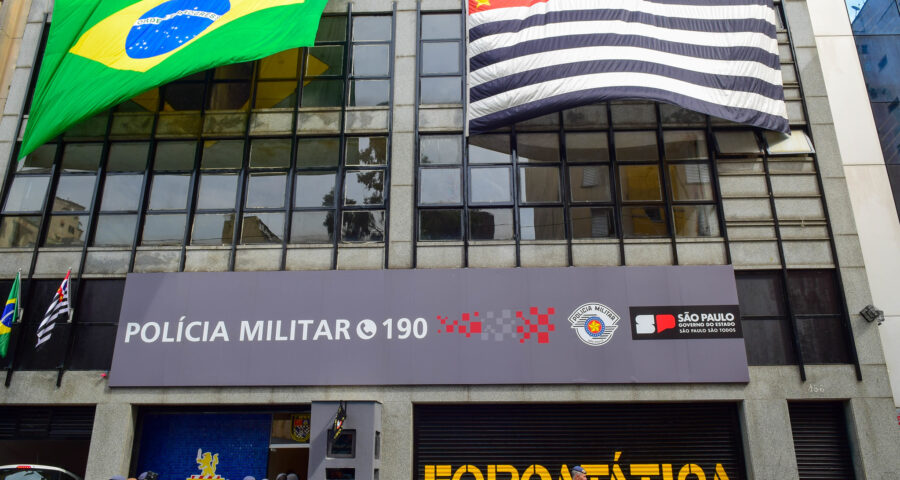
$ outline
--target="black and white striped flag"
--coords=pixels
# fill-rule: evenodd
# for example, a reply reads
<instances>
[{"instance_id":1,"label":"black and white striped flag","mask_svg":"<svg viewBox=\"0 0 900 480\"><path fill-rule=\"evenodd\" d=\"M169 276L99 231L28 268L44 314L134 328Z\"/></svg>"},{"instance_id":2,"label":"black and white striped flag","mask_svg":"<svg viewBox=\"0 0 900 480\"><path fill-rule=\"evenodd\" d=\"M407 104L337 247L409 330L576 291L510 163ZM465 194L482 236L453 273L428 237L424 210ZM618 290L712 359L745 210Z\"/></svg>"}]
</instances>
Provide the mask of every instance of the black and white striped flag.
<instances>
[{"instance_id":1,"label":"black and white striped flag","mask_svg":"<svg viewBox=\"0 0 900 480\"><path fill-rule=\"evenodd\" d=\"M728 120L787 133L789 129L784 99L772 0L468 0L468 127L471 135L564 109L607 100L634 98L661 101Z\"/></svg>"},{"instance_id":2,"label":"black and white striped flag","mask_svg":"<svg viewBox=\"0 0 900 480\"><path fill-rule=\"evenodd\" d=\"M52 302L46 312L44 317L38 327L36 348L51 338L51 334L58 318L62 316L67 321L70 313L69 308L69 278L71 271L69 269L61 285L54 294Z\"/></svg>"}]
</instances>

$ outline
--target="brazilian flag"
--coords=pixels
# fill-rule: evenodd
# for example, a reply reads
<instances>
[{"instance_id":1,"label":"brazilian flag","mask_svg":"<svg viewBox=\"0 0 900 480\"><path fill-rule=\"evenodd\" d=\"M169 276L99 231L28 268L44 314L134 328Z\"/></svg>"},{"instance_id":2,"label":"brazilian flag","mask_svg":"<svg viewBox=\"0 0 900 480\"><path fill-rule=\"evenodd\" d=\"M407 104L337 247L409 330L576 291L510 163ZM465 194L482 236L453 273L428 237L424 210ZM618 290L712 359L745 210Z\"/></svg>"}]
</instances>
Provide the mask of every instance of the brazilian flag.
<instances>
[{"instance_id":1,"label":"brazilian flag","mask_svg":"<svg viewBox=\"0 0 900 480\"><path fill-rule=\"evenodd\" d=\"M76 123L145 91L179 78L217 66L259 59L290 48L312 45L326 0L56 0L52 24L19 156L21 158Z\"/></svg>"},{"instance_id":2,"label":"brazilian flag","mask_svg":"<svg viewBox=\"0 0 900 480\"><path fill-rule=\"evenodd\" d=\"M20 279L20 275L18 272L11 288L7 303L0 318L0 357L6 357L10 338L12 325L17 321L19 313L19 301Z\"/></svg>"}]
</instances>

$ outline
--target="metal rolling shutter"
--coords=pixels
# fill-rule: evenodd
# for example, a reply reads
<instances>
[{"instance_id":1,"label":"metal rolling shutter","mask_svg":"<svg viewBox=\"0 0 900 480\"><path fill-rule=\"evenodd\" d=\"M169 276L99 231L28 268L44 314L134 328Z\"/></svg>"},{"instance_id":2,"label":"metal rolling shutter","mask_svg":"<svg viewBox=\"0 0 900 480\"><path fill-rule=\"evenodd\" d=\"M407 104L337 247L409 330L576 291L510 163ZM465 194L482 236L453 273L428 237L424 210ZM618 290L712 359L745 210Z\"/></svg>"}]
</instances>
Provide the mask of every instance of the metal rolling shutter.
<instances>
[{"instance_id":1,"label":"metal rolling shutter","mask_svg":"<svg viewBox=\"0 0 900 480\"><path fill-rule=\"evenodd\" d=\"M830 479L853 480L855 476L849 446L844 409L843 404L836 402L790 402L789 409L792 432L800 480L811 480Z\"/></svg>"},{"instance_id":2,"label":"metal rolling shutter","mask_svg":"<svg viewBox=\"0 0 900 480\"><path fill-rule=\"evenodd\" d=\"M502 404L416 405L414 409L414 456L416 480L425 480L425 465L450 465L453 471L464 465L472 465L484 471L488 465L513 465L521 475L532 464L545 466L553 480L559 479L561 465L594 464L619 465L627 478L636 478L629 469L632 464L671 464L677 479L679 469L688 464L700 465L709 480L716 478L716 465L721 464L729 480L745 479L745 473L737 406L732 403L673 404ZM511 475L498 473L497 480L507 480ZM616 451L622 452L618 462L613 462ZM477 477L466 474L461 479L470 480Z\"/></svg>"},{"instance_id":3,"label":"metal rolling shutter","mask_svg":"<svg viewBox=\"0 0 900 480\"><path fill-rule=\"evenodd\" d=\"M75 439L89 439L92 432L95 411L95 407L44 407L6 406L0 416L0 439L56 439L60 440Z\"/></svg>"}]
</instances>

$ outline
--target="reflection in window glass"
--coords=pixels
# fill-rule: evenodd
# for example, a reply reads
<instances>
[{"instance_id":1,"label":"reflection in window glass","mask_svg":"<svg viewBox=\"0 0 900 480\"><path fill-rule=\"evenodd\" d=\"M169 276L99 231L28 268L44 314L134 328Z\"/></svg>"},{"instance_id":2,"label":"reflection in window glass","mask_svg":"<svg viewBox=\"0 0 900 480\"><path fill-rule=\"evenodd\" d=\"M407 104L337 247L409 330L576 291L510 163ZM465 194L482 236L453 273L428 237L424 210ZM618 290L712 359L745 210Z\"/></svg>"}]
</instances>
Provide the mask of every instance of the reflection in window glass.
<instances>
[{"instance_id":1,"label":"reflection in window glass","mask_svg":"<svg viewBox=\"0 0 900 480\"><path fill-rule=\"evenodd\" d=\"M143 176L139 175L108 175L105 180L102 200L100 211L136 211L140 206L140 192L143 180Z\"/></svg>"},{"instance_id":2,"label":"reflection in window glass","mask_svg":"<svg viewBox=\"0 0 900 480\"><path fill-rule=\"evenodd\" d=\"M344 205L379 205L383 204L383 172L379 170L367 170L363 171L351 171L346 173L345 177L344 200Z\"/></svg>"},{"instance_id":3,"label":"reflection in window glass","mask_svg":"<svg viewBox=\"0 0 900 480\"><path fill-rule=\"evenodd\" d=\"M17 172L49 172L55 158L56 148L56 144L44 144L36 149L22 160L16 165Z\"/></svg>"},{"instance_id":4,"label":"reflection in window glass","mask_svg":"<svg viewBox=\"0 0 900 480\"><path fill-rule=\"evenodd\" d=\"M567 129L604 129L608 128L607 108L605 103L603 104L589 105L565 110L563 113L563 121Z\"/></svg>"},{"instance_id":5,"label":"reflection in window glass","mask_svg":"<svg viewBox=\"0 0 900 480\"><path fill-rule=\"evenodd\" d=\"M201 165L201 169L236 169L241 168L243 153L244 142L241 140L210 140L204 142Z\"/></svg>"},{"instance_id":6,"label":"reflection in window glass","mask_svg":"<svg viewBox=\"0 0 900 480\"><path fill-rule=\"evenodd\" d=\"M251 144L249 164L251 168L286 168L290 165L291 139L254 139Z\"/></svg>"},{"instance_id":7,"label":"reflection in window glass","mask_svg":"<svg viewBox=\"0 0 900 480\"><path fill-rule=\"evenodd\" d=\"M470 200L474 203L502 203L511 201L510 169L507 167L478 167L470 169L470 179L471 183L470 192Z\"/></svg>"},{"instance_id":8,"label":"reflection in window glass","mask_svg":"<svg viewBox=\"0 0 900 480\"><path fill-rule=\"evenodd\" d=\"M234 209L238 178L237 174L205 174L200 177L199 191L197 195L197 209Z\"/></svg>"},{"instance_id":9,"label":"reflection in window glass","mask_svg":"<svg viewBox=\"0 0 900 480\"><path fill-rule=\"evenodd\" d=\"M559 143L557 134L522 134L517 136L517 154L519 163L536 162L559 162Z\"/></svg>"},{"instance_id":10,"label":"reflection in window glass","mask_svg":"<svg viewBox=\"0 0 900 480\"><path fill-rule=\"evenodd\" d=\"M522 208L520 211L520 228L522 240L560 240L565 238L565 223L562 208Z\"/></svg>"},{"instance_id":11,"label":"reflection in window glass","mask_svg":"<svg viewBox=\"0 0 900 480\"><path fill-rule=\"evenodd\" d=\"M390 84L389 80L354 80L351 85L349 105L354 106L387 106L389 103L389 90Z\"/></svg>"},{"instance_id":12,"label":"reflection in window glass","mask_svg":"<svg viewBox=\"0 0 900 480\"><path fill-rule=\"evenodd\" d=\"M287 176L283 173L271 174L264 174L256 173L250 175L247 186L246 199L246 207L251 208L279 208L284 206L286 183Z\"/></svg>"},{"instance_id":13,"label":"reflection in window glass","mask_svg":"<svg viewBox=\"0 0 900 480\"><path fill-rule=\"evenodd\" d=\"M458 60L460 56L460 42L429 42L422 44L422 59L421 74L460 74L460 65Z\"/></svg>"},{"instance_id":14,"label":"reflection in window glass","mask_svg":"<svg viewBox=\"0 0 900 480\"><path fill-rule=\"evenodd\" d=\"M609 162L609 154L607 133L603 132L597 133L567 133L565 137L566 141L566 155L567 161L571 163L594 162Z\"/></svg>"},{"instance_id":15,"label":"reflection in window glass","mask_svg":"<svg viewBox=\"0 0 900 480\"><path fill-rule=\"evenodd\" d=\"M573 207L570 211L573 238L578 239L603 238L611 237L615 236L614 216L612 208L604 207Z\"/></svg>"},{"instance_id":16,"label":"reflection in window glass","mask_svg":"<svg viewBox=\"0 0 900 480\"><path fill-rule=\"evenodd\" d=\"M420 79L420 104L431 104L460 103L462 100L462 88L461 77L426 77Z\"/></svg>"},{"instance_id":17,"label":"reflection in window glass","mask_svg":"<svg viewBox=\"0 0 900 480\"><path fill-rule=\"evenodd\" d=\"M323 15L320 20L319 27L316 33L316 42L323 42L342 41L346 39L346 32L347 20L345 16L341 15Z\"/></svg>"},{"instance_id":18,"label":"reflection in window glass","mask_svg":"<svg viewBox=\"0 0 900 480\"><path fill-rule=\"evenodd\" d=\"M513 209L474 209L469 212L469 231L471 240L511 240L515 238L514 234Z\"/></svg>"},{"instance_id":19,"label":"reflection in window glass","mask_svg":"<svg viewBox=\"0 0 900 480\"><path fill-rule=\"evenodd\" d=\"M665 131L663 135L665 151L667 160L687 160L704 159L709 158L705 134L703 131Z\"/></svg>"},{"instance_id":20,"label":"reflection in window glass","mask_svg":"<svg viewBox=\"0 0 900 480\"><path fill-rule=\"evenodd\" d=\"M163 111L196 111L201 110L203 99L203 95L204 87L203 83L174 83L163 86L162 90L163 94Z\"/></svg>"},{"instance_id":21,"label":"reflection in window glass","mask_svg":"<svg viewBox=\"0 0 900 480\"><path fill-rule=\"evenodd\" d=\"M331 211L304 211L302 212L294 212L292 216L290 243L330 243L333 241L334 219L334 213Z\"/></svg>"},{"instance_id":22,"label":"reflection in window glass","mask_svg":"<svg viewBox=\"0 0 900 480\"><path fill-rule=\"evenodd\" d=\"M308 48L307 62L305 74L307 78L318 76L334 76L343 74L344 56L344 45L322 45Z\"/></svg>"},{"instance_id":23,"label":"reflection in window glass","mask_svg":"<svg viewBox=\"0 0 900 480\"><path fill-rule=\"evenodd\" d=\"M635 132L618 132L614 133L616 158L619 162L626 161L656 161L659 159L657 145L656 132L648 131L637 131Z\"/></svg>"},{"instance_id":24,"label":"reflection in window glass","mask_svg":"<svg viewBox=\"0 0 900 480\"><path fill-rule=\"evenodd\" d=\"M422 204L457 204L462 201L461 194L461 181L459 168L431 168L420 170L420 176L419 180L420 190L420 197L419 202Z\"/></svg>"},{"instance_id":25,"label":"reflection in window glass","mask_svg":"<svg viewBox=\"0 0 900 480\"><path fill-rule=\"evenodd\" d=\"M623 201L657 201L662 200L659 176L659 171L657 165L627 165L619 167L621 197Z\"/></svg>"},{"instance_id":26,"label":"reflection in window glass","mask_svg":"<svg viewBox=\"0 0 900 480\"><path fill-rule=\"evenodd\" d=\"M387 161L387 137L349 137L346 141L346 158L345 165L384 165Z\"/></svg>"},{"instance_id":27,"label":"reflection in window glass","mask_svg":"<svg viewBox=\"0 0 900 480\"><path fill-rule=\"evenodd\" d=\"M764 136L768 145L768 152L771 154L798 154L813 153L811 142L805 132L794 128L789 136L779 132L765 131Z\"/></svg>"},{"instance_id":28,"label":"reflection in window glass","mask_svg":"<svg viewBox=\"0 0 900 480\"><path fill-rule=\"evenodd\" d=\"M98 168L102 152L102 144L92 143L73 143L65 145L62 164L63 171L72 172L96 172Z\"/></svg>"},{"instance_id":29,"label":"reflection in window glass","mask_svg":"<svg viewBox=\"0 0 900 480\"><path fill-rule=\"evenodd\" d=\"M457 209L440 209L436 210L421 210L419 213L419 240L424 241L435 241L460 240L462 236L461 210Z\"/></svg>"},{"instance_id":30,"label":"reflection in window glass","mask_svg":"<svg viewBox=\"0 0 900 480\"><path fill-rule=\"evenodd\" d=\"M555 167L519 167L519 196L521 202L557 202L560 200L559 187L560 182L559 169Z\"/></svg>"},{"instance_id":31,"label":"reflection in window glass","mask_svg":"<svg viewBox=\"0 0 900 480\"><path fill-rule=\"evenodd\" d=\"M234 223L234 213L226 214L199 214L195 215L191 236L191 245L228 245L232 243Z\"/></svg>"},{"instance_id":32,"label":"reflection in window glass","mask_svg":"<svg viewBox=\"0 0 900 480\"><path fill-rule=\"evenodd\" d=\"M137 219L137 215L99 215L93 242L93 246L131 246L134 238Z\"/></svg>"},{"instance_id":33,"label":"reflection in window glass","mask_svg":"<svg viewBox=\"0 0 900 480\"><path fill-rule=\"evenodd\" d=\"M37 211L42 209L44 199L49 182L49 177L41 176L34 177L16 176L14 179L7 196L4 212Z\"/></svg>"},{"instance_id":34,"label":"reflection in window glass","mask_svg":"<svg viewBox=\"0 0 900 480\"><path fill-rule=\"evenodd\" d=\"M422 39L428 40L431 39L452 39L461 37L461 16L457 13L452 13L448 14L428 14L422 15Z\"/></svg>"},{"instance_id":35,"label":"reflection in window glass","mask_svg":"<svg viewBox=\"0 0 900 480\"><path fill-rule=\"evenodd\" d=\"M333 206L335 202L334 196L334 192L336 176L335 172L307 172L298 174L295 184L295 207L304 207Z\"/></svg>"},{"instance_id":36,"label":"reflection in window glass","mask_svg":"<svg viewBox=\"0 0 900 480\"><path fill-rule=\"evenodd\" d=\"M389 59L389 45L384 44L378 45L353 45L353 58L352 74L355 76L368 76L372 77L387 76L389 73L389 68L390 64Z\"/></svg>"},{"instance_id":37,"label":"reflection in window glass","mask_svg":"<svg viewBox=\"0 0 900 480\"><path fill-rule=\"evenodd\" d=\"M88 176L61 176L58 183L53 204L53 211L83 211L89 209L93 194L94 185L96 177L92 175Z\"/></svg>"},{"instance_id":38,"label":"reflection in window glass","mask_svg":"<svg viewBox=\"0 0 900 480\"><path fill-rule=\"evenodd\" d=\"M284 213L245 213L242 224L241 241L242 244L281 244L284 230Z\"/></svg>"},{"instance_id":39,"label":"reflection in window glass","mask_svg":"<svg viewBox=\"0 0 900 480\"><path fill-rule=\"evenodd\" d=\"M181 245L184 239L185 215L181 214L168 214L164 215L146 215L144 223L141 245Z\"/></svg>"},{"instance_id":40,"label":"reflection in window glass","mask_svg":"<svg viewBox=\"0 0 900 480\"><path fill-rule=\"evenodd\" d=\"M606 202L611 201L611 194L609 172L609 167L606 165L590 165L588 166L575 166L569 167L569 187L571 191L571 200L574 202Z\"/></svg>"},{"instance_id":41,"label":"reflection in window glass","mask_svg":"<svg viewBox=\"0 0 900 480\"><path fill-rule=\"evenodd\" d=\"M48 226L46 239L44 243L45 246L68 246L81 245L84 243L88 217L87 215L51 215L48 221Z\"/></svg>"},{"instance_id":42,"label":"reflection in window glass","mask_svg":"<svg viewBox=\"0 0 900 480\"><path fill-rule=\"evenodd\" d=\"M713 205L677 205L673 207L673 220L676 232L676 236L683 237L710 237L719 235L718 220L716 212L716 207Z\"/></svg>"},{"instance_id":43,"label":"reflection in window glass","mask_svg":"<svg viewBox=\"0 0 900 480\"><path fill-rule=\"evenodd\" d=\"M669 180L671 184L672 198L677 201L686 200L713 200L713 189L711 184L709 166L708 164L678 164L676 165L669 165Z\"/></svg>"},{"instance_id":44,"label":"reflection in window glass","mask_svg":"<svg viewBox=\"0 0 900 480\"><path fill-rule=\"evenodd\" d=\"M236 82L220 83L216 82L209 87L208 100L206 107L206 111L246 111L249 105L251 90L250 82Z\"/></svg>"},{"instance_id":45,"label":"reflection in window glass","mask_svg":"<svg viewBox=\"0 0 900 480\"><path fill-rule=\"evenodd\" d=\"M258 75L260 79L275 79L296 78L298 67L299 49L294 49L288 50L260 59L258 63L259 67L259 71Z\"/></svg>"},{"instance_id":46,"label":"reflection in window glass","mask_svg":"<svg viewBox=\"0 0 900 480\"><path fill-rule=\"evenodd\" d=\"M761 153L756 137L752 131L742 130L734 131L719 131L715 132L716 145L719 153L726 154L756 154Z\"/></svg>"},{"instance_id":47,"label":"reflection in window glass","mask_svg":"<svg viewBox=\"0 0 900 480\"><path fill-rule=\"evenodd\" d=\"M33 247L37 240L38 230L41 217L35 216L5 216L0 223L0 247Z\"/></svg>"},{"instance_id":48,"label":"reflection in window glass","mask_svg":"<svg viewBox=\"0 0 900 480\"><path fill-rule=\"evenodd\" d=\"M293 108L296 103L297 81L293 80L291 81L262 81L257 83L254 105L254 109L288 109Z\"/></svg>"},{"instance_id":49,"label":"reflection in window glass","mask_svg":"<svg viewBox=\"0 0 900 480\"><path fill-rule=\"evenodd\" d=\"M468 151L469 163L473 164L480 163L511 163L510 153L511 153L509 138L507 135L478 135L469 137L469 147Z\"/></svg>"},{"instance_id":50,"label":"reflection in window glass","mask_svg":"<svg viewBox=\"0 0 900 480\"><path fill-rule=\"evenodd\" d=\"M346 242L380 242L384 240L384 232L385 220L384 211L345 211L342 216L341 235L342 240Z\"/></svg>"},{"instance_id":51,"label":"reflection in window glass","mask_svg":"<svg viewBox=\"0 0 900 480\"><path fill-rule=\"evenodd\" d=\"M156 175L153 179L149 207L150 210L181 210L186 208L190 176L186 175Z\"/></svg>"},{"instance_id":52,"label":"reflection in window glass","mask_svg":"<svg viewBox=\"0 0 900 480\"><path fill-rule=\"evenodd\" d=\"M302 138L298 139L297 156L298 167L302 168L338 166L339 156L339 138Z\"/></svg>"},{"instance_id":53,"label":"reflection in window glass","mask_svg":"<svg viewBox=\"0 0 900 480\"><path fill-rule=\"evenodd\" d=\"M623 234L627 237L654 237L667 236L666 217L662 207L650 206L645 207L622 207L622 222Z\"/></svg>"},{"instance_id":54,"label":"reflection in window glass","mask_svg":"<svg viewBox=\"0 0 900 480\"><path fill-rule=\"evenodd\" d=\"M352 39L355 42L372 41L390 41L391 37L391 17L387 16L354 16L352 24Z\"/></svg>"},{"instance_id":55,"label":"reflection in window glass","mask_svg":"<svg viewBox=\"0 0 900 480\"><path fill-rule=\"evenodd\" d=\"M154 166L154 170L159 171L176 171L180 170L189 171L193 170L196 146L196 142L161 142L157 144Z\"/></svg>"},{"instance_id":56,"label":"reflection in window glass","mask_svg":"<svg viewBox=\"0 0 900 480\"><path fill-rule=\"evenodd\" d=\"M343 104L344 88L344 80L322 79L314 78L304 85L301 101L301 107L338 107Z\"/></svg>"},{"instance_id":57,"label":"reflection in window glass","mask_svg":"<svg viewBox=\"0 0 900 480\"><path fill-rule=\"evenodd\" d=\"M107 170L110 172L139 172L145 170L149 151L149 143L142 142L140 143L114 143L110 145L107 163Z\"/></svg>"},{"instance_id":58,"label":"reflection in window glass","mask_svg":"<svg viewBox=\"0 0 900 480\"><path fill-rule=\"evenodd\" d=\"M436 164L460 164L462 161L462 137L458 135L433 135L431 136L421 136L420 143L419 160L421 164L425 165Z\"/></svg>"}]
</instances>

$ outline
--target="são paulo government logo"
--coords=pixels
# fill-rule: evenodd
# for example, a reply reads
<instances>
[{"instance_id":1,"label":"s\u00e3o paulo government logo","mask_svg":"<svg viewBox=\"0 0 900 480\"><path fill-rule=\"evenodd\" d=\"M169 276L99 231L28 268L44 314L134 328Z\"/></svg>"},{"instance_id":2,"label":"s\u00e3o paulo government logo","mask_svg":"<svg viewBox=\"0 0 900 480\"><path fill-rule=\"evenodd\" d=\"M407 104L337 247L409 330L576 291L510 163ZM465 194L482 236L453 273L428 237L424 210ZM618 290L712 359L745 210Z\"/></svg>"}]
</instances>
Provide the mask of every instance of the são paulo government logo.
<instances>
[{"instance_id":1,"label":"s\u00e3o paulo government logo","mask_svg":"<svg viewBox=\"0 0 900 480\"><path fill-rule=\"evenodd\" d=\"M609 342L617 328L617 324L621 317L607 306L599 303L586 303L575 309L568 319L581 341L590 346L598 346L603 345Z\"/></svg>"}]
</instances>

